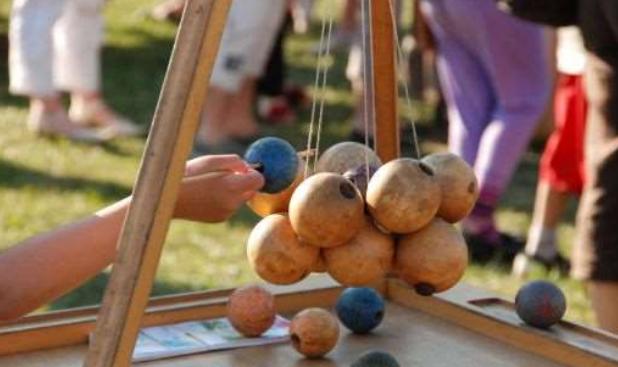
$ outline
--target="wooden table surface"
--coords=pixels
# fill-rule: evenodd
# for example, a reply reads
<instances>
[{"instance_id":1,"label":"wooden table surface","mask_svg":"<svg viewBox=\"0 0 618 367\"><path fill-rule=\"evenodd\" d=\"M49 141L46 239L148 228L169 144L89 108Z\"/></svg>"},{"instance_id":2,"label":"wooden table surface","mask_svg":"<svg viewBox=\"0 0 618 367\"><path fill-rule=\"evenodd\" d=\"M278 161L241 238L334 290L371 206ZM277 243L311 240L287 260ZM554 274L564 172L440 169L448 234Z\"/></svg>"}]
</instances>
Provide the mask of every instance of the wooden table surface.
<instances>
[{"instance_id":1,"label":"wooden table surface","mask_svg":"<svg viewBox=\"0 0 618 367\"><path fill-rule=\"evenodd\" d=\"M390 352L396 357L402 366L451 367L479 367L483 366L502 367L546 367L563 366L504 344L489 337L481 335L436 317L389 302L385 320L381 326L372 334L367 336L356 336L342 328L341 338L336 348L324 360L305 360L287 343L274 346L258 347L211 353L138 364L136 366L181 367L249 367L306 366L323 367L348 366L359 354L371 349L378 349ZM81 367L86 350L86 345L5 357L0 358L0 366L13 367L48 367L52 366Z\"/></svg>"}]
</instances>

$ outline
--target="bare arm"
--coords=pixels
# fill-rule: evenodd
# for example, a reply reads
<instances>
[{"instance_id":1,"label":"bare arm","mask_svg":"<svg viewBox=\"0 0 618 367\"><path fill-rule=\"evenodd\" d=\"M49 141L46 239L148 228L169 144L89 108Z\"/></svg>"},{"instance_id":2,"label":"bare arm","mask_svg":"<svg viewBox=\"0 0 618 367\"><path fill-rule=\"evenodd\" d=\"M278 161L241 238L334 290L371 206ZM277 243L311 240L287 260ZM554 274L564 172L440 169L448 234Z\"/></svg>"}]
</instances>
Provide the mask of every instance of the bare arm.
<instances>
[{"instance_id":1,"label":"bare arm","mask_svg":"<svg viewBox=\"0 0 618 367\"><path fill-rule=\"evenodd\" d=\"M116 253L116 245L131 199L127 198L83 220L27 240L0 254L0 320L13 319L33 310L73 289L100 272L114 260ZM176 217L195 221L214 222L225 220L263 185L263 180L260 174L248 168L245 163L235 156L211 156L196 159L188 164L186 177L183 182L175 212Z\"/></svg>"}]
</instances>

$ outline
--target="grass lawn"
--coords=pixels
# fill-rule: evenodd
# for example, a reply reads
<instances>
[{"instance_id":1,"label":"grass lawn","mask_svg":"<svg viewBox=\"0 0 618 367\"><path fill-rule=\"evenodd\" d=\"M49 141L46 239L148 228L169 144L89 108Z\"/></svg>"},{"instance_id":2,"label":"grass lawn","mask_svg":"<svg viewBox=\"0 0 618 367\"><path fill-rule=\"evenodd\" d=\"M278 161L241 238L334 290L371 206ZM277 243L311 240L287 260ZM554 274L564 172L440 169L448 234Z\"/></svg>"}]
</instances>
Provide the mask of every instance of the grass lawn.
<instances>
[{"instance_id":1,"label":"grass lawn","mask_svg":"<svg viewBox=\"0 0 618 367\"><path fill-rule=\"evenodd\" d=\"M133 183L144 143L144 139L125 139L102 146L77 145L63 140L52 140L34 137L26 131L24 123L27 112L25 100L9 96L6 57L0 57L0 181L0 249L6 248L28 237L86 215L127 195ZM147 18L146 14L154 0L110 1L106 9L107 30L104 53L104 93L113 106L142 124L148 124L152 116L172 45L175 25L157 23ZM257 279L244 258L244 242L257 217L244 207L233 219L224 224L214 225L175 222L170 232L159 269L154 293L158 294L236 285ZM529 224L537 172L538 150L526 154L500 209L499 222L506 230L524 235ZM349 123L353 101L344 74L346 55L338 54L330 74L322 144L326 146L343 139L351 128ZM310 50L318 35L316 31L307 36L293 36L286 45L293 82L311 85L314 77L315 57ZM481 267L472 265L466 273L464 281L499 292L510 299L522 283L509 277L508 270L495 265ZM583 288L578 282L558 278L557 274L545 274L539 269L535 276L549 278L559 284L567 294L569 302L568 318L579 322L593 323ZM100 301L107 277L106 272L48 307L55 309L95 303ZM264 127L267 132L286 137L300 148L305 144L310 113L304 111L297 125L290 127ZM427 152L444 148L443 141L431 126L423 125L421 137L423 149ZM561 244L567 252L573 235L573 205L560 229ZM8 2L0 3L0 54L7 27Z\"/></svg>"}]
</instances>

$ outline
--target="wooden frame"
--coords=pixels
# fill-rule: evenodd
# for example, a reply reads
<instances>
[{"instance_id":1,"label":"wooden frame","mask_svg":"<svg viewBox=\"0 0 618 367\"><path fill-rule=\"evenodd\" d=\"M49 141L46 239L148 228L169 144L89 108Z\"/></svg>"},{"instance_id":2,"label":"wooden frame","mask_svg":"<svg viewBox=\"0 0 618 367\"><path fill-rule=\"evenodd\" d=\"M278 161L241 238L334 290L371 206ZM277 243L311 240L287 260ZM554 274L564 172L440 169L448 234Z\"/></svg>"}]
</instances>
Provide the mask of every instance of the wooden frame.
<instances>
[{"instance_id":1,"label":"wooden frame","mask_svg":"<svg viewBox=\"0 0 618 367\"><path fill-rule=\"evenodd\" d=\"M87 367L121 367L128 366L138 333L141 319L147 304L164 242L172 216L185 162L193 142L207 89L206 81L210 78L231 0L188 0L181 22L169 66L140 168L133 198L119 241L119 252L105 294L98 321L85 363ZM376 131L376 150L384 162L399 157L395 47L390 0L369 1L371 45L373 51L372 74L381 76L373 79L373 90Z\"/></svg>"},{"instance_id":2,"label":"wooden frame","mask_svg":"<svg viewBox=\"0 0 618 367\"><path fill-rule=\"evenodd\" d=\"M474 332L480 339L484 335L516 349L519 357L539 361L538 356L565 366L609 367L618 365L618 337L609 334L564 322L547 331L521 325L509 308L510 302L497 299L487 292L461 284L451 291L432 297L423 297L416 294L413 290L398 279L388 279L376 286L390 303L401 306L423 318L432 317L442 323L457 325ZM98 309L94 307L28 317L18 322L0 325L0 356L68 346L86 345L89 333L93 330ZM162 297L152 300L141 325L148 326L225 316L225 305L231 289ZM296 285L285 287L275 287L266 285L275 295L278 310L282 313L293 313L307 307L332 307L343 288L326 276L314 276ZM487 308L487 305L507 305L506 311L497 312ZM453 344L470 342L454 336ZM474 361L473 355L468 362L462 362L462 366L472 366ZM21 367L31 367L37 364L20 364ZM183 357L163 365L173 365ZM421 330L410 330L409 333L421 333ZM448 358L449 353L445 350L443 358ZM520 359L512 363L522 363ZM544 363L552 366L556 364ZM341 364L327 364L332 366Z\"/></svg>"}]
</instances>

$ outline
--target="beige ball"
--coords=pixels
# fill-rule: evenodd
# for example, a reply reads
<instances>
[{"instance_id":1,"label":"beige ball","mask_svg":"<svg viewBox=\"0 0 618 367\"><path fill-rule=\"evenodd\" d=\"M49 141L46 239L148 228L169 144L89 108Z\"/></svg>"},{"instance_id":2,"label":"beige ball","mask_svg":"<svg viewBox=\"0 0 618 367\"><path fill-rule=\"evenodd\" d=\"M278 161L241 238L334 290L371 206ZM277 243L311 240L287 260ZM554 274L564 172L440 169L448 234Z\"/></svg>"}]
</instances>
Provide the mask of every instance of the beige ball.
<instances>
[{"instance_id":1,"label":"beige ball","mask_svg":"<svg viewBox=\"0 0 618 367\"><path fill-rule=\"evenodd\" d=\"M291 284L299 281L308 275L319 254L319 248L301 243L293 230L287 215L281 214L272 214L261 220L253 229L248 239L247 254L249 262L254 271L263 279L274 284Z\"/></svg>"},{"instance_id":2,"label":"beige ball","mask_svg":"<svg viewBox=\"0 0 618 367\"><path fill-rule=\"evenodd\" d=\"M364 164L368 161L369 165L381 167L382 162L375 152L370 148L362 144L355 142L342 142L332 146L321 155L316 166L316 172L330 172L342 174L349 170Z\"/></svg>"},{"instance_id":3,"label":"beige ball","mask_svg":"<svg viewBox=\"0 0 618 367\"><path fill-rule=\"evenodd\" d=\"M390 270L393 262L395 250L394 238L380 231L373 225L372 221L367 219L363 228L360 231L352 240L341 246L323 250L328 272L333 278L343 285L348 286L361 286L368 285L385 277Z\"/></svg>"},{"instance_id":4,"label":"beige ball","mask_svg":"<svg viewBox=\"0 0 618 367\"><path fill-rule=\"evenodd\" d=\"M281 192L275 194L271 194L260 192L256 193L246 204L258 215L262 217L277 213L287 212L292 194L304 179L306 163L304 159L299 159L298 169L296 178L290 186Z\"/></svg>"},{"instance_id":5,"label":"beige ball","mask_svg":"<svg viewBox=\"0 0 618 367\"><path fill-rule=\"evenodd\" d=\"M255 285L249 285L236 289L230 296L228 301L227 310L228 319L232 325L238 332L247 337L255 337L259 336L269 329L274 323L276 315L275 301L273 295L262 287Z\"/></svg>"},{"instance_id":6,"label":"beige ball","mask_svg":"<svg viewBox=\"0 0 618 367\"><path fill-rule=\"evenodd\" d=\"M473 208L479 196L479 189L477 179L473 170L463 159L456 155L451 153L436 153L425 157L421 160L430 166L434 169L442 194L442 200L438 212L438 216L451 223L458 222L467 216Z\"/></svg>"},{"instance_id":7,"label":"beige ball","mask_svg":"<svg viewBox=\"0 0 618 367\"><path fill-rule=\"evenodd\" d=\"M292 196L289 208L289 214L292 227L302 241L312 245L325 248L339 246L353 238L363 225L364 219L364 204L360 192L350 181L337 174L331 173L318 173L308 178L300 184Z\"/></svg>"},{"instance_id":8,"label":"beige ball","mask_svg":"<svg viewBox=\"0 0 618 367\"><path fill-rule=\"evenodd\" d=\"M292 319L289 329L291 341L294 348L300 353L309 358L318 358L323 356L332 350L337 343L339 336L339 321L329 312L320 308L310 308L300 312Z\"/></svg>"},{"instance_id":9,"label":"beige ball","mask_svg":"<svg viewBox=\"0 0 618 367\"><path fill-rule=\"evenodd\" d=\"M468 263L468 250L465 240L456 227L436 217L430 224L418 232L400 237L397 245L396 256L396 265L400 278L415 288L419 294L426 295L444 291L454 286L462 278Z\"/></svg>"},{"instance_id":10,"label":"beige ball","mask_svg":"<svg viewBox=\"0 0 618 367\"><path fill-rule=\"evenodd\" d=\"M437 213L441 199L441 193L439 184L432 169L424 163L408 158L402 158L389 162L381 167L370 180L367 191L367 206L370 213L381 227L392 233L403 234L415 232L429 223Z\"/></svg>"}]
</instances>

